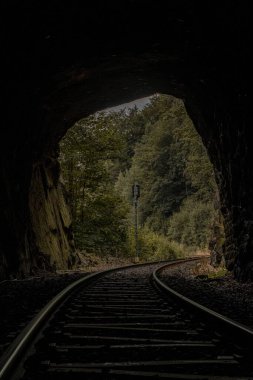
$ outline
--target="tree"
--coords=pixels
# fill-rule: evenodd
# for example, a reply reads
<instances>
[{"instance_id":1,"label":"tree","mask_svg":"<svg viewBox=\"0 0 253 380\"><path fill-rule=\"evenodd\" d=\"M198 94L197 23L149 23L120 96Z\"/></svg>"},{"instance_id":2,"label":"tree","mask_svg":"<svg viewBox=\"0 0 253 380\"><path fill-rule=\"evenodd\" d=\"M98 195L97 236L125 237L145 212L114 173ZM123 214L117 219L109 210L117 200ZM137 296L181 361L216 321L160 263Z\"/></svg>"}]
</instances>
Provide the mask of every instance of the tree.
<instances>
[{"instance_id":1,"label":"tree","mask_svg":"<svg viewBox=\"0 0 253 380\"><path fill-rule=\"evenodd\" d=\"M214 177L213 169L204 146L189 117L188 116L181 100L166 96L154 97L150 105L145 109L146 117L145 133L140 141L135 146L135 153L132 159L132 166L126 173L119 176L117 186L126 199L130 199L130 185L136 181L140 184L142 191L140 203L140 221L142 225L157 233L164 235L171 241L175 241L193 249L202 249L207 248L215 221L219 218L218 211L215 207L217 188ZM125 188L129 189L127 194ZM150 114L150 119L146 116Z\"/></svg>"},{"instance_id":2,"label":"tree","mask_svg":"<svg viewBox=\"0 0 253 380\"><path fill-rule=\"evenodd\" d=\"M133 183L138 182L141 187L141 194L139 210L141 230L140 234L140 244L146 258L181 256L184 250L206 249L220 220L219 211L217 207L217 186L215 182L213 169L201 140L186 112L182 101L171 96L157 95L152 97L149 104L141 111L136 108L115 113L98 113L80 121L71 128L61 143L61 153L60 157L63 176L74 220L74 229L77 246L87 251L120 253L125 254L133 248L132 214L132 195L131 191Z\"/></svg>"},{"instance_id":3,"label":"tree","mask_svg":"<svg viewBox=\"0 0 253 380\"><path fill-rule=\"evenodd\" d=\"M67 134L61 143L61 153L60 158L63 177L66 188L69 195L69 201L74 221L74 231L77 247L89 251L109 251L114 254L119 250L125 248L126 235L125 216L127 213L126 206L121 199L116 193L114 187L113 182L118 174L112 174L112 162L119 159L124 144L121 135L118 131L117 124L120 115L110 115L98 114L82 120L69 130Z\"/></svg>"}]
</instances>

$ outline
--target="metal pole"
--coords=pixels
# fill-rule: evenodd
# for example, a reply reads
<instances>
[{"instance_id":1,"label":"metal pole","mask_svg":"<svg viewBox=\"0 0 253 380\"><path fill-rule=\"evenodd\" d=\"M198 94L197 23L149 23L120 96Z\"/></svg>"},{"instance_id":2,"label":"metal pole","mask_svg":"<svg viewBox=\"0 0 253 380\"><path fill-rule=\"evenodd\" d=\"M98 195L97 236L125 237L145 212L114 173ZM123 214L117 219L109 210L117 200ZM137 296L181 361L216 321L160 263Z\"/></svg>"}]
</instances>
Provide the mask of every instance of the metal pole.
<instances>
[{"instance_id":1,"label":"metal pole","mask_svg":"<svg viewBox=\"0 0 253 380\"><path fill-rule=\"evenodd\" d=\"M140 196L140 186L135 182L132 187L133 202L134 208L134 219L135 237L135 258L136 262L139 262L139 253L138 234L138 200Z\"/></svg>"},{"instance_id":2,"label":"metal pole","mask_svg":"<svg viewBox=\"0 0 253 380\"><path fill-rule=\"evenodd\" d=\"M136 255L136 262L139 262L139 258L138 245L138 203L137 198L134 203L135 203L135 239Z\"/></svg>"}]
</instances>

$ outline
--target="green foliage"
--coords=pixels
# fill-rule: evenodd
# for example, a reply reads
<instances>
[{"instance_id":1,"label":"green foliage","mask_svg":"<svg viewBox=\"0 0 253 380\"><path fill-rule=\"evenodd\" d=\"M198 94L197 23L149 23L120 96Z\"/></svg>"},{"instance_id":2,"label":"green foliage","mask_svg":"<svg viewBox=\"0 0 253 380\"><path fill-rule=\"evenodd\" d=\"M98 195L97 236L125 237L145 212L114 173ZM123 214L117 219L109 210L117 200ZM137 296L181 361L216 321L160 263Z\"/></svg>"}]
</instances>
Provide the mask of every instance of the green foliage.
<instances>
[{"instance_id":1,"label":"green foliage","mask_svg":"<svg viewBox=\"0 0 253 380\"><path fill-rule=\"evenodd\" d=\"M209 241L211 237L215 216L215 211L211 203L204 203L201 201L197 201L192 197L187 197L183 202L180 210L172 215L168 222L168 230L167 235L169 239L188 246L193 247L191 248L205 249L208 247Z\"/></svg>"},{"instance_id":2,"label":"green foliage","mask_svg":"<svg viewBox=\"0 0 253 380\"><path fill-rule=\"evenodd\" d=\"M82 120L69 130L66 136L61 143L61 154L60 158L63 177L69 197L69 202L74 220L74 226L75 239L77 247L89 251L99 251L115 253L125 249L126 235L126 216L128 209L126 205L115 191L114 187L115 175L117 178L117 173L113 173L111 169L113 161L117 160L120 156L124 143L121 135L118 131L116 122L118 118L117 113L114 118L109 115L100 114Z\"/></svg>"},{"instance_id":3,"label":"green foliage","mask_svg":"<svg viewBox=\"0 0 253 380\"><path fill-rule=\"evenodd\" d=\"M208 278L215 279L226 276L229 272L226 268L222 267L220 269L215 272L212 272L208 274Z\"/></svg>"},{"instance_id":4,"label":"green foliage","mask_svg":"<svg viewBox=\"0 0 253 380\"><path fill-rule=\"evenodd\" d=\"M147 261L164 260L184 257L188 251L186 247L174 241L170 241L167 237L151 230L145 225L139 232L138 247L142 261ZM128 249L131 256L135 256L136 252L136 249L134 233L134 229L130 227L128 235Z\"/></svg>"},{"instance_id":5,"label":"green foliage","mask_svg":"<svg viewBox=\"0 0 253 380\"><path fill-rule=\"evenodd\" d=\"M141 195L139 208L140 224L157 233L166 237L170 242L174 241L191 249L207 249L215 224L219 218L219 213L214 205L217 200L217 186L215 182L213 169L204 146L185 110L181 100L165 96L153 97L152 104L147 108L152 110L152 118L147 125L143 137L135 146L135 154L132 159L132 165L130 169L119 176L116 186L119 192L124 195L125 199L131 200L131 184L137 181L141 188Z\"/></svg>"},{"instance_id":6,"label":"green foliage","mask_svg":"<svg viewBox=\"0 0 253 380\"><path fill-rule=\"evenodd\" d=\"M95 197L85 204L83 218L75 221L74 227L75 233L75 239L78 247L88 252L107 253L116 254L126 249L125 245L127 237L126 233L127 221L125 217L128 211L125 204L122 201L115 193L112 188L108 189L104 189L104 193L96 193Z\"/></svg>"},{"instance_id":7,"label":"green foliage","mask_svg":"<svg viewBox=\"0 0 253 380\"><path fill-rule=\"evenodd\" d=\"M217 202L217 188L214 178L213 169L201 140L188 116L181 100L168 96L152 96L150 103L141 111L135 108L127 112L123 111L116 113L101 113L93 115L78 122L69 131L61 143L61 153L60 158L63 176L74 221L74 233L77 247L90 252L135 254L135 247L133 231L132 198L132 184L137 181L141 187L141 195L139 203L139 247L142 259L151 260L181 257L193 249L206 249L214 233L214 226L220 226L219 212L215 206Z\"/></svg>"}]
</instances>

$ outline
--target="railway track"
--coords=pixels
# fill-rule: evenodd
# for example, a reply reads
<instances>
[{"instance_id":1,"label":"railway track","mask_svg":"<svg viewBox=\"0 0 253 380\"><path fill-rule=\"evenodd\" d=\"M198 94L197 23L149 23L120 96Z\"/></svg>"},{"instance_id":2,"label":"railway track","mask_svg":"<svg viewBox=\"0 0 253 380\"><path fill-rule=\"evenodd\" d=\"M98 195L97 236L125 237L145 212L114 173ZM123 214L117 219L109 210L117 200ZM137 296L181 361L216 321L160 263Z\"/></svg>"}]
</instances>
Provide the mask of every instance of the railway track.
<instances>
[{"instance_id":1,"label":"railway track","mask_svg":"<svg viewBox=\"0 0 253 380\"><path fill-rule=\"evenodd\" d=\"M115 270L88 276L85 281L81 280L53 300L27 328L12 346L1 361L0 379L33 380L122 379L157 378L180 379L212 379L216 380L235 379L239 380L253 379L253 364L250 349L253 339L253 332L245 327L230 321L216 313L209 313L208 309L200 307L193 302L179 296L159 280L159 264L149 264Z\"/></svg>"}]
</instances>

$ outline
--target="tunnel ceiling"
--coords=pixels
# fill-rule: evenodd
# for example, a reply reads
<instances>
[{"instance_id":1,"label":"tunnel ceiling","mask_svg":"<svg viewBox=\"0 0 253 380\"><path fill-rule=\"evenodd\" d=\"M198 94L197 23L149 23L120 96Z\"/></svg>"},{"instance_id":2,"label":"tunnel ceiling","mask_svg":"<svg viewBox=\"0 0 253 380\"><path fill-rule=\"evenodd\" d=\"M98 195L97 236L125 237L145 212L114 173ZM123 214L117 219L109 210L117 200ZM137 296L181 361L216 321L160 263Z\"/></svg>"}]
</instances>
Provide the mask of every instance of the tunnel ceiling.
<instances>
[{"instance_id":1,"label":"tunnel ceiling","mask_svg":"<svg viewBox=\"0 0 253 380\"><path fill-rule=\"evenodd\" d=\"M3 72L4 92L1 161L1 185L0 261L1 275L31 272L35 268L71 266L74 259L71 255L71 224L59 185L59 169L57 161L57 143L69 127L77 120L95 111L159 92L175 95L182 98L208 150L211 159L214 164L219 185L227 238L226 261L229 269L233 269L237 277L243 279L252 278L253 203L251 181L252 168L250 106L250 27L249 10L246 3L206 1L183 1L135 0L82 2L74 1L44 1L39 4L28 0L23 2L15 1L3 4L3 61L6 67Z\"/></svg>"}]
</instances>

